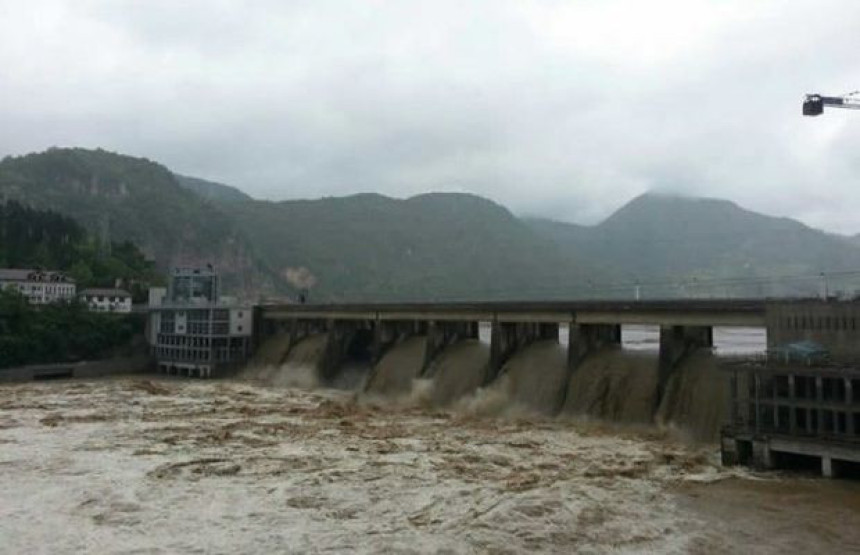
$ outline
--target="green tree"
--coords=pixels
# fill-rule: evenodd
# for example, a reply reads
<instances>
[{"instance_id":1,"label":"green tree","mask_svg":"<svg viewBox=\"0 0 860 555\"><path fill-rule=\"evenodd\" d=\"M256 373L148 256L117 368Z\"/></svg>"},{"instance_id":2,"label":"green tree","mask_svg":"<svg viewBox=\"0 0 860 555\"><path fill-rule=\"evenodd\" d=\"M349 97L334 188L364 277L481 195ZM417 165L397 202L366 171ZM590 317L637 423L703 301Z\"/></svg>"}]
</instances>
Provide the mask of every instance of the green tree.
<instances>
[{"instance_id":1,"label":"green tree","mask_svg":"<svg viewBox=\"0 0 860 555\"><path fill-rule=\"evenodd\" d=\"M78 260L68 269L68 273L75 281L78 287L84 287L92 283L93 279L93 273L88 264L83 260Z\"/></svg>"}]
</instances>

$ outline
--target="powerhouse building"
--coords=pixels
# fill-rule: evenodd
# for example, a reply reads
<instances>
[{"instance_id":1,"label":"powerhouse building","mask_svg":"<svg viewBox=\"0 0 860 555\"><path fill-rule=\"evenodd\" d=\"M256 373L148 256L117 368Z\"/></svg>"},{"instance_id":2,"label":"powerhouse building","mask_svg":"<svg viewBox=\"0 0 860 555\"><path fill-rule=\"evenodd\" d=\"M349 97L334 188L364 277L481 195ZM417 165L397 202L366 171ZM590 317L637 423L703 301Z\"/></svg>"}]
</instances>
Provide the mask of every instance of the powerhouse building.
<instances>
[{"instance_id":1,"label":"powerhouse building","mask_svg":"<svg viewBox=\"0 0 860 555\"><path fill-rule=\"evenodd\" d=\"M149 305L150 313L148 333L150 344L160 372L197 377L208 377L224 374L242 365L251 354L253 325L253 307L220 296L220 285L217 273L211 268L177 268L172 270L166 290L162 288L150 291Z\"/></svg>"}]
</instances>

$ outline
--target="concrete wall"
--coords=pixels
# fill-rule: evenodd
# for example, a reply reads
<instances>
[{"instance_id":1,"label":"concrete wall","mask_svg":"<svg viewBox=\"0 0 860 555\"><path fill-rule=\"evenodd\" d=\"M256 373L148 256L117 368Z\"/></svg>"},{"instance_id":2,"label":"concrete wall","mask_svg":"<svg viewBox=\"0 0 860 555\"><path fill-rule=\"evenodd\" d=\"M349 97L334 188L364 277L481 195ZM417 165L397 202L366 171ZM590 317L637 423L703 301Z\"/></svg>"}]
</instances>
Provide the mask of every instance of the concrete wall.
<instances>
[{"instance_id":1,"label":"concrete wall","mask_svg":"<svg viewBox=\"0 0 860 555\"><path fill-rule=\"evenodd\" d=\"M0 369L0 383L65 378L92 378L110 375L121 375L147 372L154 369L153 359L149 355L140 354L132 356L112 358L105 360L25 366L12 368Z\"/></svg>"},{"instance_id":2,"label":"concrete wall","mask_svg":"<svg viewBox=\"0 0 860 555\"><path fill-rule=\"evenodd\" d=\"M252 334L253 326L253 309L249 307L250 308L233 308L229 309L230 325L230 334L236 336L249 336Z\"/></svg>"},{"instance_id":3,"label":"concrete wall","mask_svg":"<svg viewBox=\"0 0 860 555\"><path fill-rule=\"evenodd\" d=\"M805 340L817 342L829 350L834 360L849 362L860 361L860 302L814 301L797 301L769 304L766 309L766 319L768 348L772 349L790 343Z\"/></svg>"}]
</instances>

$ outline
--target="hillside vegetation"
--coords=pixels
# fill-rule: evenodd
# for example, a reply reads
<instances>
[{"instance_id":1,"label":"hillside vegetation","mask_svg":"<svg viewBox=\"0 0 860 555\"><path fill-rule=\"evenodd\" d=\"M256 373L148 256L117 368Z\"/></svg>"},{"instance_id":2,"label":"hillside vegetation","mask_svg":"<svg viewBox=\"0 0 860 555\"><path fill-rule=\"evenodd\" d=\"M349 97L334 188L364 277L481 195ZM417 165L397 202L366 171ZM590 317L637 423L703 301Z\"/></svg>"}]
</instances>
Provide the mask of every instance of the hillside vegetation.
<instances>
[{"instance_id":1,"label":"hillside vegetation","mask_svg":"<svg viewBox=\"0 0 860 555\"><path fill-rule=\"evenodd\" d=\"M175 176L163 166L145 159L119 155L101 150L89 150L77 148L53 148L45 152L18 157L8 157L0 161L0 198L16 200L34 208L51 210L71 217L97 235L108 234L111 240L118 242L129 241L135 244L163 270L174 265L201 265L211 262L221 268L229 284L246 283L254 285L265 275L261 265L253 256L252 251L233 225L232 219L195 193L181 186Z\"/></svg>"},{"instance_id":2,"label":"hillside vegetation","mask_svg":"<svg viewBox=\"0 0 860 555\"><path fill-rule=\"evenodd\" d=\"M634 199L597 226L587 227L539 219L528 220L532 228L570 254L607 267L619 280L644 282L669 281L693 283L730 278L750 278L749 283L730 287L729 294L759 295L778 294L814 294L819 286L816 280L763 280L757 285L750 285L753 279L805 275L813 278L821 272L836 273L860 269L860 249L847 238L813 229L792 219L772 217L746 210L726 200L647 194ZM677 286L667 285L658 294L665 296L678 293Z\"/></svg>"},{"instance_id":3,"label":"hillside vegetation","mask_svg":"<svg viewBox=\"0 0 860 555\"><path fill-rule=\"evenodd\" d=\"M156 270L153 263L145 258L135 245L127 241L110 245L101 244L74 220L51 211L41 211L26 207L15 201L0 204L0 268L35 268L63 270L75 279L79 290L88 287L114 287L117 283L131 291L136 302L143 302L146 298L148 286L163 284L162 274Z\"/></svg>"},{"instance_id":4,"label":"hillside vegetation","mask_svg":"<svg viewBox=\"0 0 860 555\"><path fill-rule=\"evenodd\" d=\"M371 193L338 198L273 202L254 200L232 186L176 175L157 163L98 150L52 149L46 152L0 161L0 195L68 215L98 234L107 220L113 241L133 240L164 269L172 265L213 264L225 277L226 290L284 296L309 287L312 301L348 301L536 299L595 296L631 296L631 283L645 283L645 297L728 295L804 295L818 292L818 273L860 269L860 248L855 240L815 230L793 220L757 214L726 201L643 194L596 226L582 226L548 220L517 218L502 206L473 195L438 193L398 200ZM727 278L748 279L743 286L708 288L700 285ZM810 275L813 280L755 283L759 277Z\"/></svg>"},{"instance_id":5,"label":"hillside vegetation","mask_svg":"<svg viewBox=\"0 0 860 555\"><path fill-rule=\"evenodd\" d=\"M325 299L376 300L435 300L504 299L568 296L583 277L588 267L544 239L502 207L480 197L460 194L429 194L402 200L371 194L307 201L268 202L256 201L225 206L268 263L280 269L285 278L290 269L307 268L316 280L315 296Z\"/></svg>"},{"instance_id":6,"label":"hillside vegetation","mask_svg":"<svg viewBox=\"0 0 860 555\"><path fill-rule=\"evenodd\" d=\"M66 362L101 359L112 355L118 349L128 348L133 336L144 333L145 319L141 314L119 314L92 312L82 302L56 303L38 308L31 305L17 292L0 290L0 369L27 364Z\"/></svg>"}]
</instances>

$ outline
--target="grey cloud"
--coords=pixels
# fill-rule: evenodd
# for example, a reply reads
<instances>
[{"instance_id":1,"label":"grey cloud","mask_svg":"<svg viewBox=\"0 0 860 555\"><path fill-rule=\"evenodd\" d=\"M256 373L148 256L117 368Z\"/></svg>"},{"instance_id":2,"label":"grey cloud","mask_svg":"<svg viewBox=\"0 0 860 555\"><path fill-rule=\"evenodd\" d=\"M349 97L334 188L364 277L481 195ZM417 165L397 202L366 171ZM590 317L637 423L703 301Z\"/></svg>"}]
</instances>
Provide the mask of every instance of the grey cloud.
<instances>
[{"instance_id":1,"label":"grey cloud","mask_svg":"<svg viewBox=\"0 0 860 555\"><path fill-rule=\"evenodd\" d=\"M835 112L813 119L799 117L800 100L804 92L837 93L860 87L856 59L860 6L848 0L824 0L814 7L801 0L756 2L687 0L579 2L534 1L412 2L109 2L6 2L0 13L0 154L17 154L56 145L97 146L159 160L179 172L231 183L258 197L280 199L374 191L402 197L430 190L467 190L496 200L518 212L592 224L646 189L729 198L757 211L800 218L810 224L841 232L860 232L857 145L860 123L859 113Z\"/></svg>"}]
</instances>

